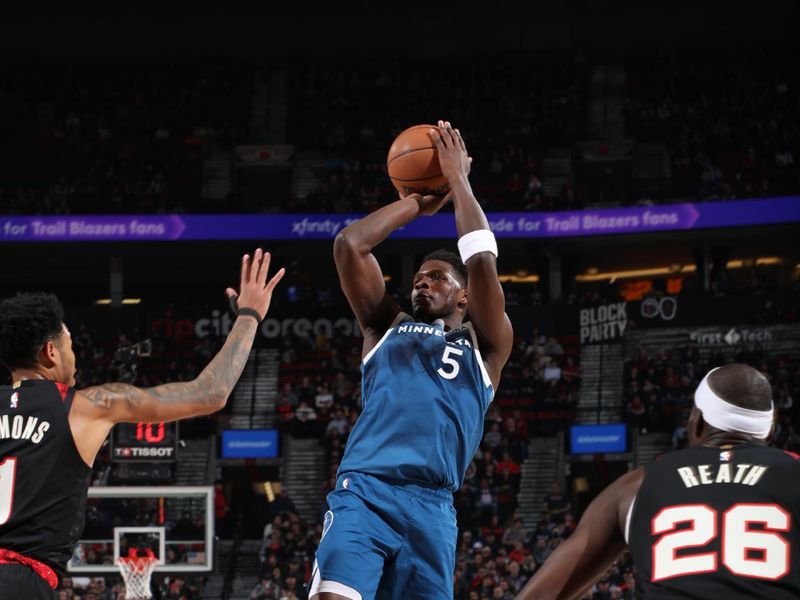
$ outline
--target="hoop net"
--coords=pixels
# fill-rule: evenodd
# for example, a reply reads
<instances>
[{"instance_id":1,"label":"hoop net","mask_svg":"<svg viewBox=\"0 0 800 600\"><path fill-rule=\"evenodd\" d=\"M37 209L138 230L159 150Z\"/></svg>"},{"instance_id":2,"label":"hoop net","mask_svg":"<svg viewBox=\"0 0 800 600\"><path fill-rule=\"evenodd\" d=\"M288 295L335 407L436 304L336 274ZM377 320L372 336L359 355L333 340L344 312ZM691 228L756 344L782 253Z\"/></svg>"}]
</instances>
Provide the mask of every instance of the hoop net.
<instances>
[{"instance_id":1,"label":"hoop net","mask_svg":"<svg viewBox=\"0 0 800 600\"><path fill-rule=\"evenodd\" d=\"M146 555L141 557L137 555L136 551L131 549L128 556L118 558L117 563L125 583L126 591L125 600L147 600L151 598L150 583L152 574L158 560L153 554L152 551L148 551Z\"/></svg>"}]
</instances>

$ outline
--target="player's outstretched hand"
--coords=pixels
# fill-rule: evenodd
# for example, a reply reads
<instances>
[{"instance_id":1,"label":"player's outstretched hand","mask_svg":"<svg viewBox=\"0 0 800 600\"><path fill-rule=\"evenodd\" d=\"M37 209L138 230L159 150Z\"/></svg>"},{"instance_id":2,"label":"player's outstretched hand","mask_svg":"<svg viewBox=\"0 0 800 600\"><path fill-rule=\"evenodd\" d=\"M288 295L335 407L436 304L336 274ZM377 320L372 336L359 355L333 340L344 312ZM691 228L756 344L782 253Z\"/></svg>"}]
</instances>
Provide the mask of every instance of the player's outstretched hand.
<instances>
[{"instance_id":1,"label":"player's outstretched hand","mask_svg":"<svg viewBox=\"0 0 800 600\"><path fill-rule=\"evenodd\" d=\"M437 149L439 164L443 175L451 182L459 177L467 177L470 171L472 160L468 155L463 139L459 131L453 128L449 122L439 120L437 129L430 129L429 134Z\"/></svg>"},{"instance_id":2,"label":"player's outstretched hand","mask_svg":"<svg viewBox=\"0 0 800 600\"><path fill-rule=\"evenodd\" d=\"M431 195L411 194L405 198L407 198L415 200L418 206L418 216L431 216L435 214L446 204L452 199L452 193L449 192L443 196Z\"/></svg>"},{"instance_id":3,"label":"player's outstretched hand","mask_svg":"<svg viewBox=\"0 0 800 600\"><path fill-rule=\"evenodd\" d=\"M271 259L270 253L257 248L252 258L247 253L242 257L241 274L239 293L233 288L227 288L226 293L232 305L239 309L248 308L256 311L262 320L267 314L271 301L273 290L285 274L285 268L280 268L267 283L267 277Z\"/></svg>"}]
</instances>

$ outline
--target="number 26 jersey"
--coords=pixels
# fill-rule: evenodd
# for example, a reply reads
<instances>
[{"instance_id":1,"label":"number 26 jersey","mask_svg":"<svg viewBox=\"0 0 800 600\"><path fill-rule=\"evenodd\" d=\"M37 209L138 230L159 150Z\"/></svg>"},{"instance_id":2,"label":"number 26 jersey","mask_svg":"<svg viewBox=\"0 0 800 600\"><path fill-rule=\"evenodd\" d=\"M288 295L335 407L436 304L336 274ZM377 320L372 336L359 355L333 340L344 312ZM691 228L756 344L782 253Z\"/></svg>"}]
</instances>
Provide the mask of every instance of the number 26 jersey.
<instances>
[{"instance_id":1,"label":"number 26 jersey","mask_svg":"<svg viewBox=\"0 0 800 600\"><path fill-rule=\"evenodd\" d=\"M404 322L392 327L362 361L362 412L349 437L338 473L359 472L382 478L443 488L455 491L460 488L467 468L479 446L483 434L484 416L495 392L485 368L471 324L445 332L440 320L433 324Z\"/></svg>"},{"instance_id":2,"label":"number 26 jersey","mask_svg":"<svg viewBox=\"0 0 800 600\"><path fill-rule=\"evenodd\" d=\"M734 446L689 448L667 454L648 467L630 514L628 540L636 571L637 597L649 600L766 598L777 600L800 598L800 461L792 454L757 443L744 443Z\"/></svg>"}]
</instances>

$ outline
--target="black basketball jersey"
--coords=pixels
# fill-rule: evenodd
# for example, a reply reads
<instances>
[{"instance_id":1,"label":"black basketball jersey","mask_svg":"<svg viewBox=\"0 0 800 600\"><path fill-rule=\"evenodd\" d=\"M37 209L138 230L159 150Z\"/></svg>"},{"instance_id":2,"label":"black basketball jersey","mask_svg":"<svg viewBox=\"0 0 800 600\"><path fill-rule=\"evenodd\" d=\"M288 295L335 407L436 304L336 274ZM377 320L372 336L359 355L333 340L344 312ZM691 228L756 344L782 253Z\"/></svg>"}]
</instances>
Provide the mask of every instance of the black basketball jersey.
<instances>
[{"instance_id":1,"label":"black basketball jersey","mask_svg":"<svg viewBox=\"0 0 800 600\"><path fill-rule=\"evenodd\" d=\"M732 600L758 598L777 600L800 598L800 461L793 455L755 442L721 448L695 447L667 454L648 467L630 514L628 541L636 570L637 596L648 600L699 599Z\"/></svg>"},{"instance_id":2,"label":"black basketball jersey","mask_svg":"<svg viewBox=\"0 0 800 600\"><path fill-rule=\"evenodd\" d=\"M0 385L0 548L13 551L47 564L61 577L84 527L85 506L91 471L78 453L68 420L75 389L52 381L39 379L17 382L12 387Z\"/></svg>"}]
</instances>

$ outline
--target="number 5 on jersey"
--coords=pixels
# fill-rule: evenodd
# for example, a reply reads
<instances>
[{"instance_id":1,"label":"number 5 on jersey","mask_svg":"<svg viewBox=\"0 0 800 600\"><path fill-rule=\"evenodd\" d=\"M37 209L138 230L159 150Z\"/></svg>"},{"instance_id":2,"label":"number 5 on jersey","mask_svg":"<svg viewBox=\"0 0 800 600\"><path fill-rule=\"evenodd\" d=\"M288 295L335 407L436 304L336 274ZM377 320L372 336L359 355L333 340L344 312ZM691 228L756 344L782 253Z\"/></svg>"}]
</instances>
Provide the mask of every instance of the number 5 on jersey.
<instances>
[{"instance_id":1,"label":"number 5 on jersey","mask_svg":"<svg viewBox=\"0 0 800 600\"><path fill-rule=\"evenodd\" d=\"M454 379L458 374L460 367L459 363L449 355L459 356L463 355L463 350L450 346L445 346L444 352L442 358L444 365L451 367L451 370L447 371L442 366L437 370L438 374L449 380Z\"/></svg>"}]
</instances>

